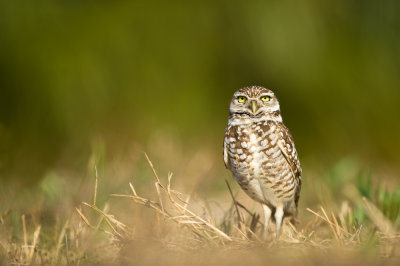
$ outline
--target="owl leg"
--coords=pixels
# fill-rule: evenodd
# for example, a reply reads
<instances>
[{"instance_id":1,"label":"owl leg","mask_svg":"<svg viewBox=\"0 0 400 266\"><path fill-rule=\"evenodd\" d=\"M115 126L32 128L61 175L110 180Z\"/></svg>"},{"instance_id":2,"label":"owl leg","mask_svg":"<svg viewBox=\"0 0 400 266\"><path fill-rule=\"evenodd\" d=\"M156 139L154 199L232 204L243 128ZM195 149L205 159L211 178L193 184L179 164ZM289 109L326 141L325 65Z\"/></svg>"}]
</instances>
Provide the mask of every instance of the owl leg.
<instances>
[{"instance_id":1,"label":"owl leg","mask_svg":"<svg viewBox=\"0 0 400 266\"><path fill-rule=\"evenodd\" d=\"M267 229L271 215L272 212L270 208L266 205L262 204L262 205L264 212L264 220L263 235L264 239L266 239L267 231Z\"/></svg>"},{"instance_id":2,"label":"owl leg","mask_svg":"<svg viewBox=\"0 0 400 266\"><path fill-rule=\"evenodd\" d=\"M280 235L281 226L283 218L284 213L283 210L283 204L279 202L276 208L275 214L276 226L276 238L279 239Z\"/></svg>"}]
</instances>

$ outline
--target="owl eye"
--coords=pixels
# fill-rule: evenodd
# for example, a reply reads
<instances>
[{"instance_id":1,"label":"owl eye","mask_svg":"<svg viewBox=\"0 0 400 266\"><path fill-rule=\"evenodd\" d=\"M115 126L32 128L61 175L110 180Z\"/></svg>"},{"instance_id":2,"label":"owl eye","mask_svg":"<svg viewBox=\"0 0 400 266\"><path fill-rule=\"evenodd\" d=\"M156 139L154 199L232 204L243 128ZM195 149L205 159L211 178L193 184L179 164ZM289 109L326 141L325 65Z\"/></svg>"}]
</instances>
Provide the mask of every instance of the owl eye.
<instances>
[{"instance_id":1,"label":"owl eye","mask_svg":"<svg viewBox=\"0 0 400 266\"><path fill-rule=\"evenodd\" d=\"M237 99L239 103L243 103L246 102L247 98L246 100L246 97L242 96L238 96Z\"/></svg>"},{"instance_id":2,"label":"owl eye","mask_svg":"<svg viewBox=\"0 0 400 266\"><path fill-rule=\"evenodd\" d=\"M262 96L261 99L263 102L269 102L271 99L271 97L267 96Z\"/></svg>"}]
</instances>

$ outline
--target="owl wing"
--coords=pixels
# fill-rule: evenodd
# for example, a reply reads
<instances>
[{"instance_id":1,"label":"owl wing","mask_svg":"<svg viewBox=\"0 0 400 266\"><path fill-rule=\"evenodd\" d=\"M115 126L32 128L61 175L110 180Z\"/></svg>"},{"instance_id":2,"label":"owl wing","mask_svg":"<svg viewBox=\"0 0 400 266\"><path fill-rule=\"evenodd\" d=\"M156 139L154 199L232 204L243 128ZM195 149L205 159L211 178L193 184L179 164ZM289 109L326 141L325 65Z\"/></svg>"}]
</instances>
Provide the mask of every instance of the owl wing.
<instances>
[{"instance_id":1,"label":"owl wing","mask_svg":"<svg viewBox=\"0 0 400 266\"><path fill-rule=\"evenodd\" d=\"M301 179L302 171L298 157L298 156L291 133L288 129L283 123L279 123L277 129L278 127L278 133L280 136L278 143L278 145L283 155L291 168L292 174L295 179L297 183L295 194L295 203L297 208L301 187Z\"/></svg>"},{"instance_id":2,"label":"owl wing","mask_svg":"<svg viewBox=\"0 0 400 266\"><path fill-rule=\"evenodd\" d=\"M230 170L230 162L228 154L228 147L229 131L229 127L226 128L223 146L223 154L225 167L229 170Z\"/></svg>"}]
</instances>

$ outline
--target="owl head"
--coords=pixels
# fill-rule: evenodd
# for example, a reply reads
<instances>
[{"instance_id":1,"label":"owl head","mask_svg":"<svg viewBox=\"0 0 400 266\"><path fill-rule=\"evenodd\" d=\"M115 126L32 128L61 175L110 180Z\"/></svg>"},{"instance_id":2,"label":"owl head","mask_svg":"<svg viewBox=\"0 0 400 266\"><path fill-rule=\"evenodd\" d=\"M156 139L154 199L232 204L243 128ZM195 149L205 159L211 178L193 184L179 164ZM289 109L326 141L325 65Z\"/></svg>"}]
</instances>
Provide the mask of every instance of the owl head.
<instances>
[{"instance_id":1,"label":"owl head","mask_svg":"<svg viewBox=\"0 0 400 266\"><path fill-rule=\"evenodd\" d=\"M248 86L250 87L245 87L238 90L234 93L230 106L230 116L233 117L254 119L265 118L273 120L281 120L280 109L279 103L276 97L272 91L268 89L258 86Z\"/></svg>"}]
</instances>

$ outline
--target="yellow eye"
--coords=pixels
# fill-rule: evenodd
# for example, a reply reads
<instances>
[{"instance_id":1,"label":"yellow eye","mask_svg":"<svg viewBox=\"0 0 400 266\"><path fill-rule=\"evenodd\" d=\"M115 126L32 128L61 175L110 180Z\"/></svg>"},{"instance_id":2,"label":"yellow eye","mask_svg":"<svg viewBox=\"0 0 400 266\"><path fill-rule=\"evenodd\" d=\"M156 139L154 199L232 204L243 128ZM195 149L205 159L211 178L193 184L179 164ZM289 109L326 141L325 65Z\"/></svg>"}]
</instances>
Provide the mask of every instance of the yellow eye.
<instances>
[{"instance_id":1,"label":"yellow eye","mask_svg":"<svg viewBox=\"0 0 400 266\"><path fill-rule=\"evenodd\" d=\"M268 96L262 96L261 99L263 102L267 102L271 100L272 99Z\"/></svg>"},{"instance_id":2,"label":"yellow eye","mask_svg":"<svg viewBox=\"0 0 400 266\"><path fill-rule=\"evenodd\" d=\"M239 103L243 103L247 100L246 97L242 96L240 96L237 98Z\"/></svg>"}]
</instances>

